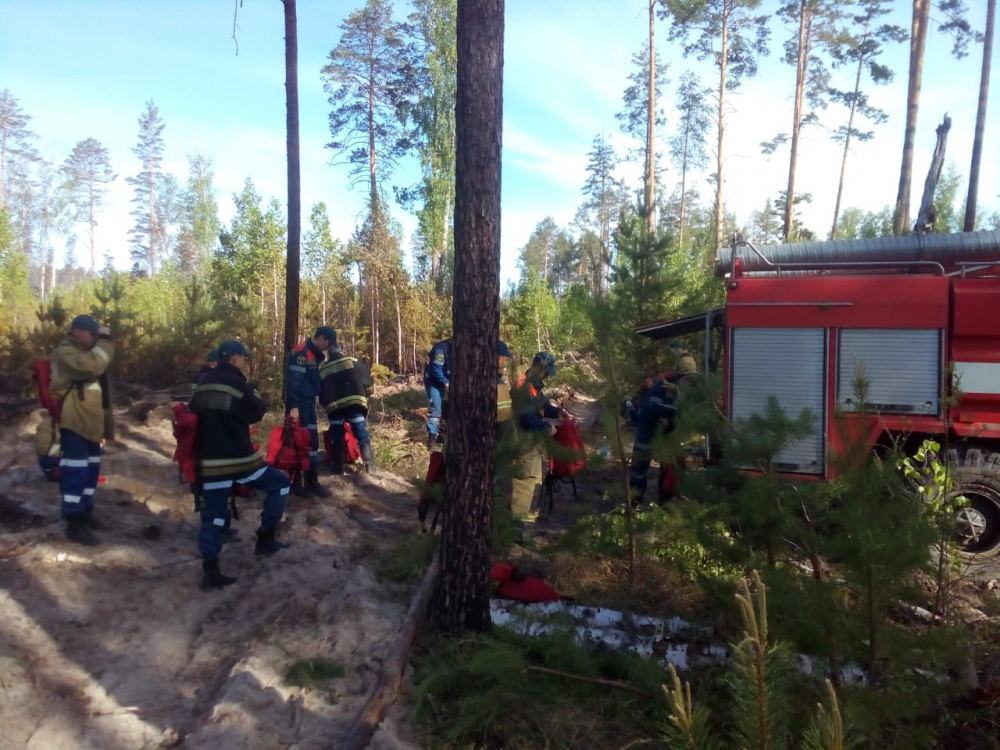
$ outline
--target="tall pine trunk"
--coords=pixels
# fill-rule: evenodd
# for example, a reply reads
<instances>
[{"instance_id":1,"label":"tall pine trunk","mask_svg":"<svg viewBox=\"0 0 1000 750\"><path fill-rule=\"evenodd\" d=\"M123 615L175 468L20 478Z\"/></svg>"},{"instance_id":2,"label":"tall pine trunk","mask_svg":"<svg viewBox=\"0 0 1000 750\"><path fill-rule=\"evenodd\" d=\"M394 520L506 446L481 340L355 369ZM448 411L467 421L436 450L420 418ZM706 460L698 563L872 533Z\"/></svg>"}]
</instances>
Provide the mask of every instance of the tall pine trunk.
<instances>
[{"instance_id":1,"label":"tall pine trunk","mask_svg":"<svg viewBox=\"0 0 1000 750\"><path fill-rule=\"evenodd\" d=\"M922 70L927 31L929 20L930 0L913 0L906 119L902 159L897 198L893 219L893 231L896 236L909 231L909 214L911 195L912 169L916 127L922 78Z\"/></svg>"},{"instance_id":2,"label":"tall pine trunk","mask_svg":"<svg viewBox=\"0 0 1000 750\"><path fill-rule=\"evenodd\" d=\"M963 229L967 232L974 231L976 215L980 170L988 95L996 8L996 0L987 0L987 15L984 36L983 58L971 166Z\"/></svg>"},{"instance_id":3,"label":"tall pine trunk","mask_svg":"<svg viewBox=\"0 0 1000 750\"><path fill-rule=\"evenodd\" d=\"M291 352L297 343L299 310L301 213L299 123L297 73L297 33L296 0L284 0L286 87L286 128L288 225L285 287L284 352Z\"/></svg>"},{"instance_id":4,"label":"tall pine trunk","mask_svg":"<svg viewBox=\"0 0 1000 750\"><path fill-rule=\"evenodd\" d=\"M495 465L496 384L496 345L499 329L500 212L504 0L459 0L457 20L456 176L455 232L454 353L448 450L445 457L446 489L440 552L440 573L433 596L433 619L438 630L447 634L490 631L489 580L492 496Z\"/></svg>"},{"instance_id":5,"label":"tall pine trunk","mask_svg":"<svg viewBox=\"0 0 1000 750\"><path fill-rule=\"evenodd\" d=\"M782 235L783 241L788 242L793 234L795 181L804 96L806 84L810 42L807 0L800 0L800 17L796 73L796 83L791 138L790 157Z\"/></svg>"},{"instance_id":6,"label":"tall pine trunk","mask_svg":"<svg viewBox=\"0 0 1000 750\"><path fill-rule=\"evenodd\" d=\"M865 66L866 59L863 55L859 57L854 93L852 98L843 151L833 223L830 236L831 240L837 239L838 226L846 168L846 163L850 146L854 119L856 112L862 74ZM868 38L870 19L866 19L861 44L865 44Z\"/></svg>"},{"instance_id":7,"label":"tall pine trunk","mask_svg":"<svg viewBox=\"0 0 1000 750\"><path fill-rule=\"evenodd\" d=\"M655 219L654 215L655 189L655 109L656 75L655 30L655 14L656 0L649 0L649 60L647 106L647 125L644 202L646 211L647 228L650 233L654 231Z\"/></svg>"},{"instance_id":8,"label":"tall pine trunk","mask_svg":"<svg viewBox=\"0 0 1000 750\"><path fill-rule=\"evenodd\" d=\"M723 173L724 153L725 105L725 97L727 85L728 62L729 26L729 11L724 8L722 18L721 39L719 61L720 74L717 123L718 127L716 157L717 166L716 175L716 194L714 210L715 218L715 243L717 248L722 245L722 239L724 212L723 200L724 196L724 177Z\"/></svg>"}]
</instances>

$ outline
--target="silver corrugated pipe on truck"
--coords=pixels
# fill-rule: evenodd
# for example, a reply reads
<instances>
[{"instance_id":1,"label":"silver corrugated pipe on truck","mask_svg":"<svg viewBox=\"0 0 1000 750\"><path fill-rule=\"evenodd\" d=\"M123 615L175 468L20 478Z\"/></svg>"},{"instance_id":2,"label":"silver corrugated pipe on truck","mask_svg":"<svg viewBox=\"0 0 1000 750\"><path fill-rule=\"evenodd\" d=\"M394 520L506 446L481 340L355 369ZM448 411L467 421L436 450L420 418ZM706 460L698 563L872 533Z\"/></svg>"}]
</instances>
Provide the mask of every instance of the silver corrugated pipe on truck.
<instances>
[{"instance_id":1,"label":"silver corrugated pipe on truck","mask_svg":"<svg viewBox=\"0 0 1000 750\"><path fill-rule=\"evenodd\" d=\"M916 234L860 240L845 240L754 246L737 238L731 247L718 247L715 270L718 277L733 272L734 260L738 258L743 273L778 273L784 271L820 270L826 268L862 269L869 266L906 264L934 266L942 271L961 271L962 267L995 265L1000 262L1000 230L947 234Z\"/></svg>"}]
</instances>

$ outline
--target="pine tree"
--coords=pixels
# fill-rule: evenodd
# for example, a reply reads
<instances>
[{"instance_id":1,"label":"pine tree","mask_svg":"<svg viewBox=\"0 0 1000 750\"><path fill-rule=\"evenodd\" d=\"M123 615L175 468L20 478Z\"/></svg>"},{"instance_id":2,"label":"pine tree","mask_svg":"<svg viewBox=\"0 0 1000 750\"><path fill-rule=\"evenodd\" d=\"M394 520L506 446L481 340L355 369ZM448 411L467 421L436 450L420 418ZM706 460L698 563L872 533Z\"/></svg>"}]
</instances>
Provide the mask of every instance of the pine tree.
<instances>
[{"instance_id":1,"label":"pine tree","mask_svg":"<svg viewBox=\"0 0 1000 750\"><path fill-rule=\"evenodd\" d=\"M19 101L8 88L0 92L0 209L6 205L6 192L8 181L8 166L11 159L18 157L31 161L38 158L31 142L38 137L28 128L31 117L23 112Z\"/></svg>"},{"instance_id":2,"label":"pine tree","mask_svg":"<svg viewBox=\"0 0 1000 750\"><path fill-rule=\"evenodd\" d=\"M416 129L416 145L422 169L422 181L419 191L423 206L417 211L418 231L430 261L429 275L439 295L444 292L453 254L452 227L455 181L455 101L457 80L456 67L456 27L457 0L414 0L415 13L409 17L423 46L423 55L419 70L421 78L420 93L412 114Z\"/></svg>"},{"instance_id":3,"label":"pine tree","mask_svg":"<svg viewBox=\"0 0 1000 750\"><path fill-rule=\"evenodd\" d=\"M682 251L684 247L685 213L687 193L687 178L690 171L704 169L708 163L706 148L706 138L710 122L710 109L707 103L707 98L710 90L702 85L697 76L691 71L686 71L682 76L677 92L676 107L679 117L677 127L669 140L672 161L680 172L677 245Z\"/></svg>"},{"instance_id":4,"label":"pine tree","mask_svg":"<svg viewBox=\"0 0 1000 750\"><path fill-rule=\"evenodd\" d=\"M367 181L370 209L378 202L380 189L409 145L403 125L414 89L415 68L412 59L412 50L407 46L402 25L391 20L393 8L390 0L367 0L365 6L351 14L340 27L343 32L339 43L329 55L329 63L321 69L332 110L329 120L333 140L326 146L334 152L337 163L349 163L352 186Z\"/></svg>"},{"instance_id":5,"label":"pine tree","mask_svg":"<svg viewBox=\"0 0 1000 750\"><path fill-rule=\"evenodd\" d=\"M113 173L108 150L97 139L89 138L77 143L59 171L63 180L62 187L71 205L87 221L90 256L90 269L92 276L97 274L97 257L95 237L96 213L103 205L108 192L108 186L118 177Z\"/></svg>"},{"instance_id":6,"label":"pine tree","mask_svg":"<svg viewBox=\"0 0 1000 750\"><path fill-rule=\"evenodd\" d=\"M176 246L176 255L179 268L184 274L199 274L206 270L219 241L220 227L211 160L200 153L188 156L189 168L188 182L179 199L180 228Z\"/></svg>"},{"instance_id":7,"label":"pine tree","mask_svg":"<svg viewBox=\"0 0 1000 750\"><path fill-rule=\"evenodd\" d=\"M665 9L659 12L660 18L671 18L670 39L684 41L684 55L695 55L699 60L712 59L719 71L715 121L717 138L715 151L716 171L714 177L716 190L715 203L715 247L722 245L725 221L724 204L724 136L726 128L727 102L726 93L737 88L743 80L757 74L757 56L767 55L767 42L769 37L768 16L764 14L753 15L760 8L761 0L664 0Z\"/></svg>"},{"instance_id":8,"label":"pine tree","mask_svg":"<svg viewBox=\"0 0 1000 750\"><path fill-rule=\"evenodd\" d=\"M495 472L496 341L499 329L500 197L501 139L503 123L503 58L504 0L464 0L459 4L457 24L458 78L456 117L456 194L455 225L456 245L455 292L453 307L455 358L450 388L451 414L445 465L447 479L440 553L440 571L433 594L432 619L442 633L487 632L491 629L489 572L493 484Z\"/></svg>"},{"instance_id":9,"label":"pine tree","mask_svg":"<svg viewBox=\"0 0 1000 750\"><path fill-rule=\"evenodd\" d=\"M578 275L581 279L585 279L584 257L591 259L590 284L592 290L599 293L603 290L612 263L611 250L611 228L621 209L621 181L615 178L615 171L619 162L614 150L601 133L594 138L591 150L588 155L587 176L582 189L584 200L576 215L575 222L585 233L590 232L598 241L598 246L588 251L579 251L578 256L580 260Z\"/></svg>"},{"instance_id":10,"label":"pine tree","mask_svg":"<svg viewBox=\"0 0 1000 750\"><path fill-rule=\"evenodd\" d=\"M655 50L646 42L640 52L633 55L634 70L629 76L630 84L623 93L623 110L616 114L622 131L643 143L643 147L629 153L632 158L641 158L644 164L644 213L647 219L647 228L651 230L655 219L655 186L657 178L657 161L655 134L657 128L666 126L666 118L663 108L656 105L663 87L669 84L666 74L669 65L656 63ZM650 75L655 68L655 76Z\"/></svg>"},{"instance_id":11,"label":"pine tree","mask_svg":"<svg viewBox=\"0 0 1000 750\"><path fill-rule=\"evenodd\" d=\"M140 159L141 169L137 175L126 178L126 182L133 187L133 209L130 213L136 221L129 233L132 244L130 253L137 268L147 270L150 276L155 276L160 262L168 256L169 241L168 228L174 208L173 202L176 196L176 181L162 171L164 147L163 134L165 124L154 102L150 100L139 120L139 138L132 152Z\"/></svg>"},{"instance_id":12,"label":"pine tree","mask_svg":"<svg viewBox=\"0 0 1000 750\"><path fill-rule=\"evenodd\" d=\"M831 99L847 107L849 111L847 123L838 127L833 136L834 140L844 144L837 195L830 239L838 239L838 220L842 198L847 159L852 140L867 141L874 137L874 131L861 131L856 124L856 117L863 117L874 124L882 124L888 119L885 112L869 103L869 97L861 89L862 77L866 73L874 85L884 85L892 81L894 74L889 68L877 62L886 42L902 42L906 37L906 31L897 26L876 23L877 19L891 12L893 0L859 0L858 7L859 12L852 17L852 22L859 31L850 30L832 50L834 68L854 66L855 78L853 89L847 90L832 88L828 92Z\"/></svg>"},{"instance_id":13,"label":"pine tree","mask_svg":"<svg viewBox=\"0 0 1000 750\"><path fill-rule=\"evenodd\" d=\"M983 145L987 105L989 94L990 76L996 9L996 0L987 0L987 13L983 41L983 52L978 103L970 171L970 175L963 226L963 231L974 231L976 224L976 214L981 157Z\"/></svg>"}]
</instances>

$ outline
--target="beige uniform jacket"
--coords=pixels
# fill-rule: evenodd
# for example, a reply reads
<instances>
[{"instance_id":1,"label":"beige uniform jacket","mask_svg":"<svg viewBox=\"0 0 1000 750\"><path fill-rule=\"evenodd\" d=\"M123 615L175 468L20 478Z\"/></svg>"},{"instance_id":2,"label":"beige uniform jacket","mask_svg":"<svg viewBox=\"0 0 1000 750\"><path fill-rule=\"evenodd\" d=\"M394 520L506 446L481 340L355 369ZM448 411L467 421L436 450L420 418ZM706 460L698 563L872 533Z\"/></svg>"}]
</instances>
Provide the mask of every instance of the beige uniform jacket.
<instances>
[{"instance_id":1,"label":"beige uniform jacket","mask_svg":"<svg viewBox=\"0 0 1000 750\"><path fill-rule=\"evenodd\" d=\"M104 438L105 424L102 402L102 391L98 379L107 369L113 357L114 345L110 340L100 339L90 351L82 348L67 336L55 349L50 356L52 376L50 390L54 398L62 401L61 416L59 422L61 428L70 430L93 442L99 442Z\"/></svg>"}]
</instances>

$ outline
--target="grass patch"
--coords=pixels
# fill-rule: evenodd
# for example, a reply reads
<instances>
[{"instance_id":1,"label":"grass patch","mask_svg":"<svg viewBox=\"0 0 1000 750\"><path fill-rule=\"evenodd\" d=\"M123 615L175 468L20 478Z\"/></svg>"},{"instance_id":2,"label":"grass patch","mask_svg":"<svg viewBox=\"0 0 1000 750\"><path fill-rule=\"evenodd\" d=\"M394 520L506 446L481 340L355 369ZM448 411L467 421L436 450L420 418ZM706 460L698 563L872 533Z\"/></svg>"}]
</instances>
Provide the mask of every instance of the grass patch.
<instances>
[{"instance_id":1,"label":"grass patch","mask_svg":"<svg viewBox=\"0 0 1000 750\"><path fill-rule=\"evenodd\" d=\"M660 724L667 719L660 686L666 679L665 672L653 663L628 654L586 651L572 643L569 633L557 633L541 638L527 639L497 628L492 636L429 641L415 656L415 692L417 716L425 733L424 747L448 750L463 748L572 748L590 750L625 747L658 736ZM629 687L615 688L595 680L610 680ZM552 670L560 674L532 669Z\"/></svg>"},{"instance_id":2,"label":"grass patch","mask_svg":"<svg viewBox=\"0 0 1000 750\"><path fill-rule=\"evenodd\" d=\"M426 392L421 388L410 388L392 393L376 399L377 403L375 410L385 415L404 416L420 408L426 408L428 404Z\"/></svg>"},{"instance_id":3,"label":"grass patch","mask_svg":"<svg viewBox=\"0 0 1000 750\"><path fill-rule=\"evenodd\" d=\"M328 680L340 678L346 675L347 671L345 665L338 661L321 656L317 656L306 659L300 659L289 665L285 672L284 681L286 685L307 688L313 688L318 684Z\"/></svg>"},{"instance_id":4,"label":"grass patch","mask_svg":"<svg viewBox=\"0 0 1000 750\"><path fill-rule=\"evenodd\" d=\"M380 579L400 583L414 583L422 579L432 558L440 543L439 536L429 535L415 535L407 538L397 545L378 552L375 567L376 573Z\"/></svg>"}]
</instances>

